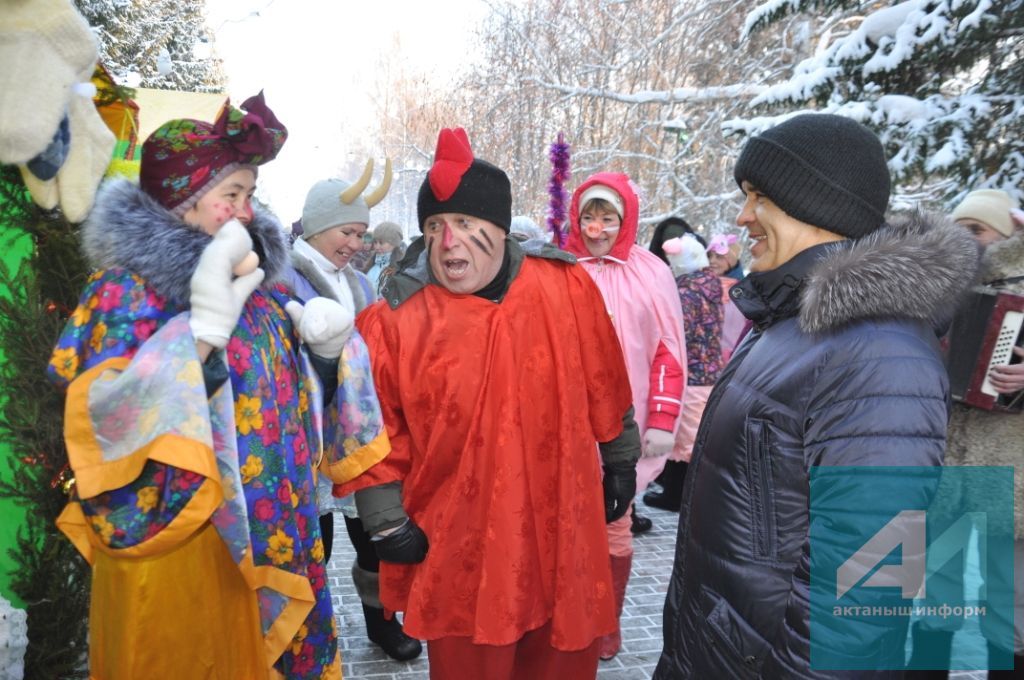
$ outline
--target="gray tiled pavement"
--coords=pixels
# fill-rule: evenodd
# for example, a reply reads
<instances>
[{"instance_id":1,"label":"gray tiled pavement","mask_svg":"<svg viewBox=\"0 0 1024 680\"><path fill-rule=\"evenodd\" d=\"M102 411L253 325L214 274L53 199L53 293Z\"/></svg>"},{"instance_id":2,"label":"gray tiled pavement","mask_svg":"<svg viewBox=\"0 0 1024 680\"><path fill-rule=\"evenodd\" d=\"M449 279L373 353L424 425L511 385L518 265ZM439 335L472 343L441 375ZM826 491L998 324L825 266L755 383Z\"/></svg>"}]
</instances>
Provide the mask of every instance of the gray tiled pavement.
<instances>
[{"instance_id":1,"label":"gray tiled pavement","mask_svg":"<svg viewBox=\"0 0 1024 680\"><path fill-rule=\"evenodd\" d=\"M598 680L650 680L662 645L661 633L662 609L672 567L678 514L645 507L638 499L637 508L654 522L654 530L634 540L634 560L621 622L624 648L616 658L599 664ZM342 521L336 520L333 554L327 571L336 611L339 619L345 680L429 680L426 653L418 659L407 663L392 661L378 647L367 640L360 606L350 575L354 554ZM984 680L985 673L951 673L956 680Z\"/></svg>"}]
</instances>

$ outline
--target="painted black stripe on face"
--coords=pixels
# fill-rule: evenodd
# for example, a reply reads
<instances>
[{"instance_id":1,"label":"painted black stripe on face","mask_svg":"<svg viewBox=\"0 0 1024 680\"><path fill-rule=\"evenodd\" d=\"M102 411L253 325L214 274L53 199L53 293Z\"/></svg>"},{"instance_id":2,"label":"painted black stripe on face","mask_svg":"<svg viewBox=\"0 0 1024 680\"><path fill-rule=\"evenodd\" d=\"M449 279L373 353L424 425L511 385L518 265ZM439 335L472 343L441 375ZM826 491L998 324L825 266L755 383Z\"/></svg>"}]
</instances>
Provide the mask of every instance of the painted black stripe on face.
<instances>
[{"instance_id":1,"label":"painted black stripe on face","mask_svg":"<svg viewBox=\"0 0 1024 680\"><path fill-rule=\"evenodd\" d=\"M436 237L433 235L427 236L426 245L426 250L428 261L431 257L434 243Z\"/></svg>"},{"instance_id":2,"label":"painted black stripe on face","mask_svg":"<svg viewBox=\"0 0 1024 680\"><path fill-rule=\"evenodd\" d=\"M469 237L471 241L487 255L490 256L492 255L492 251L487 248L475 235L470 235ZM492 244L491 244L493 249L493 242Z\"/></svg>"},{"instance_id":3,"label":"painted black stripe on face","mask_svg":"<svg viewBox=\"0 0 1024 680\"><path fill-rule=\"evenodd\" d=\"M486 230L481 229L479 233L482 235L487 242L488 246L492 249L494 248L494 244L492 240L489 236Z\"/></svg>"}]
</instances>

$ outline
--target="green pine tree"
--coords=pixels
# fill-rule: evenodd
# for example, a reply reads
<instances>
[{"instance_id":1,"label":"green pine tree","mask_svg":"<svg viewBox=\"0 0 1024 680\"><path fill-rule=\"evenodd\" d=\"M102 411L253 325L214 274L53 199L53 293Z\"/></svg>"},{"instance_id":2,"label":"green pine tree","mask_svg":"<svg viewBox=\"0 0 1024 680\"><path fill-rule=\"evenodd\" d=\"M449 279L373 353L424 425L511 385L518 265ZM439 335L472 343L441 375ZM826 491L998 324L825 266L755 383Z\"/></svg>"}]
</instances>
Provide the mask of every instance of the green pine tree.
<instances>
[{"instance_id":1,"label":"green pine tree","mask_svg":"<svg viewBox=\"0 0 1024 680\"><path fill-rule=\"evenodd\" d=\"M80 253L77 230L57 212L44 214L31 201L14 166L0 166L0 248L8 248L12 239L30 237L34 244L33 252L15 272L0 261L0 347L6 360L0 365L0 393L8 397L0 406L0 436L12 451L12 471L0 477L0 495L26 509L24 524L18 528L16 545L8 551L14 567L10 589L26 604L29 643L25 660L25 680L85 677L89 576L88 567L71 543L58 531L54 521L66 505L67 457L63 439L63 394L46 379L46 370L55 340L74 306L86 279L86 266Z\"/></svg>"}]
</instances>

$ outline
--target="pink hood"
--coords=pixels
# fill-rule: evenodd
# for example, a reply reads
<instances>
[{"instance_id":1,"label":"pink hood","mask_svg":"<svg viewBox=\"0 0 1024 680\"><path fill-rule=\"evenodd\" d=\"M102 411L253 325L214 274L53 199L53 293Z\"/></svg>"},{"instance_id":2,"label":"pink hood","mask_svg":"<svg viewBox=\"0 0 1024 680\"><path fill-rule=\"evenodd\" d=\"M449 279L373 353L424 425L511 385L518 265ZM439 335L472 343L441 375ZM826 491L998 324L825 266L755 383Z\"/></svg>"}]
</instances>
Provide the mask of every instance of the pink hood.
<instances>
[{"instance_id":1,"label":"pink hood","mask_svg":"<svg viewBox=\"0 0 1024 680\"><path fill-rule=\"evenodd\" d=\"M579 201L582 193L592 186L598 184L610 187L622 197L624 205L624 212L617 238L607 257L622 262L626 261L635 242L638 228L639 202L629 177L622 173L601 172L593 175L584 181L574 192L569 210L570 228L565 249L579 258L592 258L583 241L580 228L579 217L580 206Z\"/></svg>"},{"instance_id":2,"label":"pink hood","mask_svg":"<svg viewBox=\"0 0 1024 680\"><path fill-rule=\"evenodd\" d=\"M686 359L682 312L675 281L668 266L645 248L633 247L636 238L639 208L637 196L628 177L620 173L597 173L586 180L574 192L570 209L571 227L566 248L580 259L580 263L592 277L602 294L622 349L629 375L636 420L642 433L647 429L650 411L659 398L680 398L685 380ZM597 183L614 189L623 199L624 211L618 236L609 254L601 259L591 256L582 239L579 222L579 201L581 194ZM682 374L682 382L671 381L667 384L658 378L661 367L656 360L659 350L669 355Z\"/></svg>"}]
</instances>

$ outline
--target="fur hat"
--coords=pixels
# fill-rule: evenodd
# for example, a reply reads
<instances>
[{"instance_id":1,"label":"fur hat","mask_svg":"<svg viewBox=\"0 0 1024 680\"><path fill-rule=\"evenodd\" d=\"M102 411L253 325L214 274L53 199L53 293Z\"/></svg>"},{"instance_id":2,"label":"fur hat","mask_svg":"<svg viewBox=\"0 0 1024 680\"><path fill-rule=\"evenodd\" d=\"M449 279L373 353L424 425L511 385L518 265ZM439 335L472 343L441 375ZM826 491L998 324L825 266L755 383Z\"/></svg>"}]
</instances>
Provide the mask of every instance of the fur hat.
<instances>
[{"instance_id":1,"label":"fur hat","mask_svg":"<svg viewBox=\"0 0 1024 680\"><path fill-rule=\"evenodd\" d=\"M402 227L394 222L389 222L385 221L377 225L373 231L373 240L389 244L396 247L401 245L404 237Z\"/></svg>"},{"instance_id":2,"label":"fur hat","mask_svg":"<svg viewBox=\"0 0 1024 680\"><path fill-rule=\"evenodd\" d=\"M954 221L962 219L973 219L990 227L1005 237L1012 237L1014 230L1014 225L1011 216L1011 211L1015 206L1009 194L1002 190L984 189L970 192L954 210L951 217Z\"/></svg>"},{"instance_id":3,"label":"fur hat","mask_svg":"<svg viewBox=\"0 0 1024 680\"><path fill-rule=\"evenodd\" d=\"M50 144L66 113L73 86L81 80L89 80L97 55L96 43L88 24L68 0L10 0L4 2L0 15L0 99L0 163L13 164L27 162L45 150Z\"/></svg>"},{"instance_id":4,"label":"fur hat","mask_svg":"<svg viewBox=\"0 0 1024 680\"><path fill-rule=\"evenodd\" d=\"M419 225L421 232L426 218L441 213L459 213L484 219L498 226L508 233L511 221L511 189L510 182L505 172L486 161L474 158L466 132L461 128L450 129L446 128L439 133L434 162L419 190L417 206Z\"/></svg>"},{"instance_id":5,"label":"fur hat","mask_svg":"<svg viewBox=\"0 0 1024 680\"><path fill-rule=\"evenodd\" d=\"M890 192L890 176L883 147L875 134L862 125L848 118L830 114L804 114L796 116L748 140L735 167L734 176L737 184L747 181L770 199L792 218L852 239L860 238L880 228L884 223Z\"/></svg>"},{"instance_id":6,"label":"fur hat","mask_svg":"<svg viewBox=\"0 0 1024 680\"><path fill-rule=\"evenodd\" d=\"M524 241L534 239L549 241L550 234L544 230L530 217L523 215L512 216L510 227L510 234Z\"/></svg>"},{"instance_id":7,"label":"fur hat","mask_svg":"<svg viewBox=\"0 0 1024 680\"><path fill-rule=\"evenodd\" d=\"M226 105L214 123L190 119L179 119L166 122L146 139L141 150L140 184L144 191L180 218L225 176L239 169L248 167L252 169L275 158L287 137L287 131L266 105L261 92L242 103L241 110Z\"/></svg>"},{"instance_id":8,"label":"fur hat","mask_svg":"<svg viewBox=\"0 0 1024 680\"><path fill-rule=\"evenodd\" d=\"M687 234L691 235L703 246L707 245L705 239L694 231L687 221L677 216L671 216L656 224L648 249L668 265L668 260L663 249L663 245L667 240Z\"/></svg>"},{"instance_id":9,"label":"fur hat","mask_svg":"<svg viewBox=\"0 0 1024 680\"><path fill-rule=\"evenodd\" d=\"M709 260L705 249L692 234L685 234L680 237L674 238L664 241L663 248L674 276L678 276L694 272L709 266Z\"/></svg>"}]
</instances>

